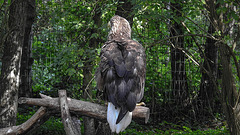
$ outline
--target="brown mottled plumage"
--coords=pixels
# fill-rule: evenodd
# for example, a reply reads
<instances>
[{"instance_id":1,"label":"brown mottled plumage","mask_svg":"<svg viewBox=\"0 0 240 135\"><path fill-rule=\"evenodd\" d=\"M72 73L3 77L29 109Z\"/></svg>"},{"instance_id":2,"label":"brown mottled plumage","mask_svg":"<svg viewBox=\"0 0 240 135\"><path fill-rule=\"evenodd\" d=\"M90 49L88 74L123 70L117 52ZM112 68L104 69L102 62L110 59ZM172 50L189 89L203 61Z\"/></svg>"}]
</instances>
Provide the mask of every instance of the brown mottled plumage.
<instances>
[{"instance_id":1,"label":"brown mottled plumage","mask_svg":"<svg viewBox=\"0 0 240 135\"><path fill-rule=\"evenodd\" d=\"M135 108L138 101L139 103L143 96L144 90L145 81L146 65L145 51L141 44L131 39L131 29L129 24L127 20L121 17L116 15L117 16L112 17L109 23L111 27L111 29L108 36L108 40L102 47L100 56L101 60L98 68L96 72L96 77L97 85L98 89L103 90L108 102L111 102L116 108L120 108L120 112L117 118L116 123L117 124L121 121L128 112L132 112Z\"/></svg>"}]
</instances>

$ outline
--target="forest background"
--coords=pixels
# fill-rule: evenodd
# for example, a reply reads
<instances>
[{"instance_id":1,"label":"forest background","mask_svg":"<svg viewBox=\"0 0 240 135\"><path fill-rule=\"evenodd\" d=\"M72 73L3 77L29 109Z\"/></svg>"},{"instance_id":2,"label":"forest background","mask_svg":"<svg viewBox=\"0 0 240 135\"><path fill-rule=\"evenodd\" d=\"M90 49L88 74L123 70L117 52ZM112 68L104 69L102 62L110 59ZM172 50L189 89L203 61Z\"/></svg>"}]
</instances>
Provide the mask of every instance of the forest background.
<instances>
[{"instance_id":1,"label":"forest background","mask_svg":"<svg viewBox=\"0 0 240 135\"><path fill-rule=\"evenodd\" d=\"M132 29L132 39L136 40L145 47L147 58L147 70L145 92L143 100L150 109L150 120L148 124L137 123L133 122L123 134L193 134L204 133L223 134L227 133L240 134L239 96L240 78L239 64L240 60L240 15L239 10L240 2L231 0L191 0L187 1L181 0L106 0L81 1L75 0L11 0L0 0L0 60L1 74L0 78L1 114L0 123L5 117L15 121L0 126L4 127L22 123L38 110L36 106L17 106L17 97L39 97L39 92L57 98L59 89L66 89L69 97L101 104L105 104L100 98L102 93L97 90L94 74L99 61L100 48L106 40L108 32L107 22L116 14L125 18L130 22ZM64 129L60 119L57 115L52 117L40 127L30 134L64 134ZM82 123L82 132L86 134L97 133L101 123L91 118L79 117ZM15 106L14 113L3 113L3 108ZM4 76L15 70L12 80ZM8 97L10 102L3 102Z\"/></svg>"}]
</instances>

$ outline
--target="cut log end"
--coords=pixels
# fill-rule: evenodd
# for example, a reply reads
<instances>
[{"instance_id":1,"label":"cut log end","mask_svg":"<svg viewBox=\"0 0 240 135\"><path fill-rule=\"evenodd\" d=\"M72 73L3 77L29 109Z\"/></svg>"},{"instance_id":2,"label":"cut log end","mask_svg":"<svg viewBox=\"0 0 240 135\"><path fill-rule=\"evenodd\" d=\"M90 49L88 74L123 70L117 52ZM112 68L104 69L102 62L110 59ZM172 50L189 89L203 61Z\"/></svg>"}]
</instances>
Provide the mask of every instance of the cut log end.
<instances>
[{"instance_id":1,"label":"cut log end","mask_svg":"<svg viewBox=\"0 0 240 135\"><path fill-rule=\"evenodd\" d=\"M133 120L140 121L138 120L143 121L145 122L143 123L147 123L149 119L150 115L150 109L146 107L142 106L136 106L136 107L133 112Z\"/></svg>"},{"instance_id":2,"label":"cut log end","mask_svg":"<svg viewBox=\"0 0 240 135\"><path fill-rule=\"evenodd\" d=\"M24 100L27 98L23 97L21 97L18 99L18 103L21 104L26 104L27 100Z\"/></svg>"}]
</instances>

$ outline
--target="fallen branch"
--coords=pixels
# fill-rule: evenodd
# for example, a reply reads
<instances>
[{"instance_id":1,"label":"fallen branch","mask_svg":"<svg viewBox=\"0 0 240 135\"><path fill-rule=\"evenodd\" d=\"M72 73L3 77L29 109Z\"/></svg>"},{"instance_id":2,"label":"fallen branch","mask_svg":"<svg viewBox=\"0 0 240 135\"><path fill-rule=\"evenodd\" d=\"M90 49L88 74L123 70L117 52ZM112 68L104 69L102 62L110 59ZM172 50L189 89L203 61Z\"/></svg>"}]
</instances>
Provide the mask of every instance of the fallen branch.
<instances>
[{"instance_id":1,"label":"fallen branch","mask_svg":"<svg viewBox=\"0 0 240 135\"><path fill-rule=\"evenodd\" d=\"M9 127L0 129L0 134L3 135L9 135L22 134L26 132L34 125L34 123L41 119L46 113L46 108L44 107L40 107L38 110L32 117L22 124L17 126Z\"/></svg>"}]
</instances>

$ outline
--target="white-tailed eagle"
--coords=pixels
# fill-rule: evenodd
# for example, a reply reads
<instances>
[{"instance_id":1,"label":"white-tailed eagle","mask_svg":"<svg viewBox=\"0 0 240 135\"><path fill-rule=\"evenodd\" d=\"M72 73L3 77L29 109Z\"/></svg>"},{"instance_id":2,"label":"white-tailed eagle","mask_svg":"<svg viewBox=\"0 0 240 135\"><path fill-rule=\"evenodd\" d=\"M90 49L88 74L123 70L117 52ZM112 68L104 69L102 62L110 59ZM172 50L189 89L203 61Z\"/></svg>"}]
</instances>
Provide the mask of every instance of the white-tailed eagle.
<instances>
[{"instance_id":1,"label":"white-tailed eagle","mask_svg":"<svg viewBox=\"0 0 240 135\"><path fill-rule=\"evenodd\" d=\"M131 28L128 21L124 18L116 15L110 19L109 24L111 28L108 37L107 42L102 46L100 56L101 60L98 68L95 75L98 89L103 91L107 101L108 101L107 120L109 124L112 131L118 133L122 131L131 123L132 117L132 112L135 108L137 103L142 99L144 92L145 81L146 67L146 58L145 51L141 44L131 39Z\"/></svg>"}]
</instances>

